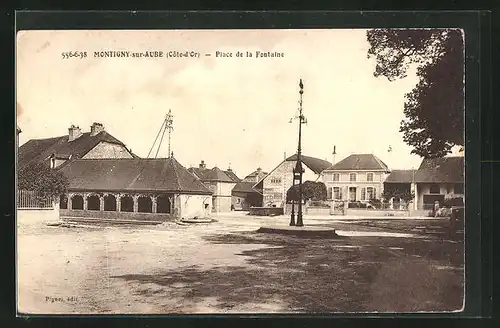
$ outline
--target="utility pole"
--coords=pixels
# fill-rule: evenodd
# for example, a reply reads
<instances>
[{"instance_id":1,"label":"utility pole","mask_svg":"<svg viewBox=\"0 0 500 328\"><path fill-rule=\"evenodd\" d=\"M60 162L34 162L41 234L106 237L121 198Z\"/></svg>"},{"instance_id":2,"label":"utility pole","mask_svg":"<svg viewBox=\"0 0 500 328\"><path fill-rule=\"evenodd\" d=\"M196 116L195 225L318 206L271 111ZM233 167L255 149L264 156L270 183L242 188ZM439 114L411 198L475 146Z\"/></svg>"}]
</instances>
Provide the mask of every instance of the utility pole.
<instances>
[{"instance_id":1,"label":"utility pole","mask_svg":"<svg viewBox=\"0 0 500 328\"><path fill-rule=\"evenodd\" d=\"M171 147L171 133L173 129L173 116L171 113L171 109L169 109L169 111L165 119L166 125L166 129L168 129L168 134L169 132L168 139L168 152L169 156L172 156Z\"/></svg>"}]
</instances>

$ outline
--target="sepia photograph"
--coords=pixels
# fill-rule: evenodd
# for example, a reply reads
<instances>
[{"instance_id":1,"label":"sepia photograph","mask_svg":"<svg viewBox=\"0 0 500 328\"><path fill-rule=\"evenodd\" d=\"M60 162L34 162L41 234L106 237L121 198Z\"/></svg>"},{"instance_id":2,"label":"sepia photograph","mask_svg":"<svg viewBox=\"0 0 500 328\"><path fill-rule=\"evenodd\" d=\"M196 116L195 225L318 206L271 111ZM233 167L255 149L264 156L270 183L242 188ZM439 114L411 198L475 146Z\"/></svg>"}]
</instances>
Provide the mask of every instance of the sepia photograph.
<instances>
[{"instance_id":1,"label":"sepia photograph","mask_svg":"<svg viewBox=\"0 0 500 328\"><path fill-rule=\"evenodd\" d=\"M358 29L20 30L16 36L16 303L18 315L101 314L246 314L443 313L462 312L465 305L465 186L464 182L465 126L465 37L463 30L454 28Z\"/></svg>"}]
</instances>

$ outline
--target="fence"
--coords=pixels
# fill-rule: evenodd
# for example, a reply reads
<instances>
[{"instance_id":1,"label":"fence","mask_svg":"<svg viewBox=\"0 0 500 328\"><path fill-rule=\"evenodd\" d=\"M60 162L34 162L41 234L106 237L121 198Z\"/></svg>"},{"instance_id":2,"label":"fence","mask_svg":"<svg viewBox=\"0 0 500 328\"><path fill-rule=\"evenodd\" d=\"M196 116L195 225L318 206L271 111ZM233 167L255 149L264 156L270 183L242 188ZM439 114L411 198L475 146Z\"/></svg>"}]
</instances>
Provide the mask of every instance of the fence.
<instances>
[{"instance_id":1,"label":"fence","mask_svg":"<svg viewBox=\"0 0 500 328\"><path fill-rule=\"evenodd\" d=\"M25 190L18 190L17 197L17 209L53 209L53 202L50 197L46 197L41 193L33 191Z\"/></svg>"}]
</instances>

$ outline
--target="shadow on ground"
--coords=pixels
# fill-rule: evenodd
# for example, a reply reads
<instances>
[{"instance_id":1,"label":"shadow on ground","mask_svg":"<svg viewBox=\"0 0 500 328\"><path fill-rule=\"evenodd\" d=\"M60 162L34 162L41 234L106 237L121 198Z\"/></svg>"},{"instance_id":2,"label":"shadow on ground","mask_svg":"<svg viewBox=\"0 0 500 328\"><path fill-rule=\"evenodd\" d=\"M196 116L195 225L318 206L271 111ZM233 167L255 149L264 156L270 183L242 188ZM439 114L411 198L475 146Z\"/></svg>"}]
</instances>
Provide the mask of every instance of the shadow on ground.
<instances>
[{"instance_id":1,"label":"shadow on ground","mask_svg":"<svg viewBox=\"0 0 500 328\"><path fill-rule=\"evenodd\" d=\"M196 304L210 298L216 299L214 311L226 311L236 307L244 312L252 312L251 304L268 304L281 300L276 306L276 312L297 312L320 313L343 312L383 312L446 311L459 310L462 305L463 281L463 244L445 240L420 238L357 237L334 239L316 239L253 233L236 233L232 234L208 235L204 239L210 243L221 244L265 244L270 246L239 253L234 256L245 256L247 265L206 268L195 266L149 275L129 274L115 277L146 286L156 285L162 287L153 291L146 288L141 292L147 297L159 293L165 293L166 298L172 297ZM174 308L165 306L165 311L180 313L186 310L182 301Z\"/></svg>"}]
</instances>

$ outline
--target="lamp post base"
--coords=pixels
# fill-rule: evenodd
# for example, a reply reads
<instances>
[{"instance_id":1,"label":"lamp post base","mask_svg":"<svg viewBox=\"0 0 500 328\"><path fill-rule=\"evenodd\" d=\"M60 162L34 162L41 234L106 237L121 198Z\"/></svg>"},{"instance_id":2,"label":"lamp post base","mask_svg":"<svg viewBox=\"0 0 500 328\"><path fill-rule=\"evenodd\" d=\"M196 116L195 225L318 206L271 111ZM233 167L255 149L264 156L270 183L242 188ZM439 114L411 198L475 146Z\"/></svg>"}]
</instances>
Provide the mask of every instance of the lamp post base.
<instances>
[{"instance_id":1,"label":"lamp post base","mask_svg":"<svg viewBox=\"0 0 500 328\"><path fill-rule=\"evenodd\" d=\"M297 221L295 225L299 227L300 227L304 226L301 213L297 215Z\"/></svg>"},{"instance_id":2,"label":"lamp post base","mask_svg":"<svg viewBox=\"0 0 500 328\"><path fill-rule=\"evenodd\" d=\"M289 226L294 226L296 225L295 220L295 215L293 214L291 214L291 217L290 221Z\"/></svg>"}]
</instances>

